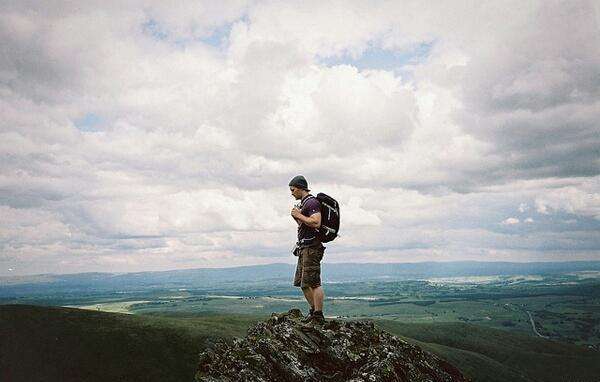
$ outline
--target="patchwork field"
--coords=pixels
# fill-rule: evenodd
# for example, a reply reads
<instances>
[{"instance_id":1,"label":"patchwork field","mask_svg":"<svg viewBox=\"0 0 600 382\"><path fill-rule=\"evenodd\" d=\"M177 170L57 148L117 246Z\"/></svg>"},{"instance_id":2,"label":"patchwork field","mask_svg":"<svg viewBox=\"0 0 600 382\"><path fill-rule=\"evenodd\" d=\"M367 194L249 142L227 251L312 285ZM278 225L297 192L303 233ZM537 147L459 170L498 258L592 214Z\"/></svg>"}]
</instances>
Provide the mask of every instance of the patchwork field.
<instances>
[{"instance_id":1,"label":"patchwork field","mask_svg":"<svg viewBox=\"0 0 600 382\"><path fill-rule=\"evenodd\" d=\"M347 282L323 283L326 293L325 316L350 319L369 318L409 323L435 323L460 322L501 329L600 349L600 280L595 272L579 272L570 274L543 276L538 275L478 277L434 278L419 280ZM98 293L85 296L55 296L51 299L35 298L21 298L20 303L38 303L112 312L153 315L222 314L267 315L297 307L306 311L306 304L298 290L290 287L287 280L274 280L269 282L231 284L219 291L200 289L154 289L146 291L110 293Z\"/></svg>"}]
</instances>

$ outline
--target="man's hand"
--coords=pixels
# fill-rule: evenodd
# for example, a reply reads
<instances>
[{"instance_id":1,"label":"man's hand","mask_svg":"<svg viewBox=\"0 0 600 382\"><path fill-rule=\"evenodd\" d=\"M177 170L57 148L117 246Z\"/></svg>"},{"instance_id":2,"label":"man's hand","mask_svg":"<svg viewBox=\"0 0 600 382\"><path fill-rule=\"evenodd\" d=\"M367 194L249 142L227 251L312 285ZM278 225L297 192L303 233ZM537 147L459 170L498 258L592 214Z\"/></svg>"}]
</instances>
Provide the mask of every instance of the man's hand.
<instances>
[{"instance_id":1,"label":"man's hand","mask_svg":"<svg viewBox=\"0 0 600 382\"><path fill-rule=\"evenodd\" d=\"M302 216L301 212L297 207L293 207L291 211L291 216L295 218L297 220L301 219L300 216Z\"/></svg>"},{"instance_id":2,"label":"man's hand","mask_svg":"<svg viewBox=\"0 0 600 382\"><path fill-rule=\"evenodd\" d=\"M304 216L296 206L291 211L291 215L299 224L303 223L312 228L319 228L321 224L321 214L317 212L313 214L309 217Z\"/></svg>"},{"instance_id":3,"label":"man's hand","mask_svg":"<svg viewBox=\"0 0 600 382\"><path fill-rule=\"evenodd\" d=\"M294 207L291 211L291 215L294 219L295 221L298 225L299 227L302 223L302 220L298 217L296 216L300 215L302 216L301 212L300 211L297 207Z\"/></svg>"}]
</instances>

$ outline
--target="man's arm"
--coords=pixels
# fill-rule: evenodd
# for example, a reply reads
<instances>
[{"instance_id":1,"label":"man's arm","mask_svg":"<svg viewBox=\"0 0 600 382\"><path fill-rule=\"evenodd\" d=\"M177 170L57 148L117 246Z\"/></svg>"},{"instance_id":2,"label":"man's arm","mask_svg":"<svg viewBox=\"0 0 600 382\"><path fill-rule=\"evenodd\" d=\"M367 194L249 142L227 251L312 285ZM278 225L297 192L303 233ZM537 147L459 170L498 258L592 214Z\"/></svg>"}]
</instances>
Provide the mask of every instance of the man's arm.
<instances>
[{"instance_id":1,"label":"man's arm","mask_svg":"<svg viewBox=\"0 0 600 382\"><path fill-rule=\"evenodd\" d=\"M308 217L305 216L301 214L300 210L296 208L292 209L292 216L302 223L312 228L319 228L321 224L321 213L317 212Z\"/></svg>"}]
</instances>

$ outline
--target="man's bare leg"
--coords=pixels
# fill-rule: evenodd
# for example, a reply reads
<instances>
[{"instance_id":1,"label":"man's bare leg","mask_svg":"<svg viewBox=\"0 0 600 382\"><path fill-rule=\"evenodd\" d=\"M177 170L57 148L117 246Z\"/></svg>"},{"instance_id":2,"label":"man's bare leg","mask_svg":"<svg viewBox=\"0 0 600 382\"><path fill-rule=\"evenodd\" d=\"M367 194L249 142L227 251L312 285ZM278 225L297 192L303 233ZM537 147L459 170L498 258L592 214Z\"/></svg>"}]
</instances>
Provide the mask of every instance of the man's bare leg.
<instances>
[{"instance_id":1,"label":"man's bare leg","mask_svg":"<svg viewBox=\"0 0 600 382\"><path fill-rule=\"evenodd\" d=\"M302 290L304 294L305 298L309 304L311 308L314 308L313 292L313 288L309 287L303 287Z\"/></svg>"},{"instance_id":2,"label":"man's bare leg","mask_svg":"<svg viewBox=\"0 0 600 382\"><path fill-rule=\"evenodd\" d=\"M322 313L323 308L324 292L323 287L319 286L315 288L311 288L312 294L312 300L314 303L313 308L314 306L315 311L321 311Z\"/></svg>"}]
</instances>

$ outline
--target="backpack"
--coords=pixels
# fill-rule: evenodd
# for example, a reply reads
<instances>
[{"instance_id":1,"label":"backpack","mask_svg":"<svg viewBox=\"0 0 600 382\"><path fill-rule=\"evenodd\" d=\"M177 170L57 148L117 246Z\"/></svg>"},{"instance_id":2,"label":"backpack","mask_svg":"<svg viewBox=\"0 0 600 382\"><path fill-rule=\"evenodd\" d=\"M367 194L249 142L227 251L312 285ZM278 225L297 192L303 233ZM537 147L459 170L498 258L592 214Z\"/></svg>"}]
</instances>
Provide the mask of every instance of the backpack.
<instances>
[{"instance_id":1,"label":"backpack","mask_svg":"<svg viewBox=\"0 0 600 382\"><path fill-rule=\"evenodd\" d=\"M340 221L340 214L339 205L337 201L331 197L323 193L318 193L316 197L320 204L321 214L321 225L318 230L317 237L322 243L333 241L338 236Z\"/></svg>"}]
</instances>

